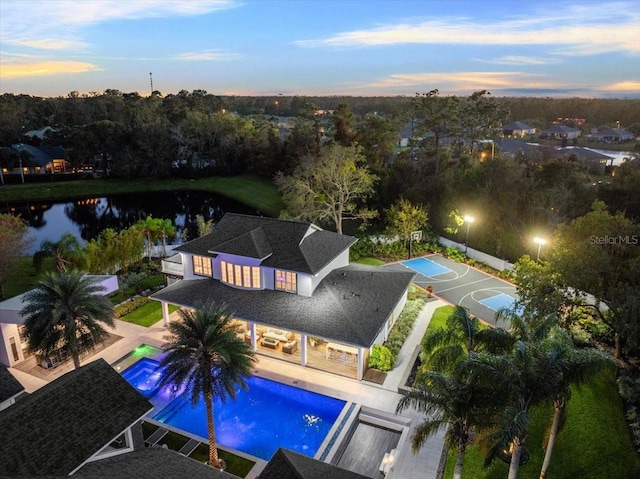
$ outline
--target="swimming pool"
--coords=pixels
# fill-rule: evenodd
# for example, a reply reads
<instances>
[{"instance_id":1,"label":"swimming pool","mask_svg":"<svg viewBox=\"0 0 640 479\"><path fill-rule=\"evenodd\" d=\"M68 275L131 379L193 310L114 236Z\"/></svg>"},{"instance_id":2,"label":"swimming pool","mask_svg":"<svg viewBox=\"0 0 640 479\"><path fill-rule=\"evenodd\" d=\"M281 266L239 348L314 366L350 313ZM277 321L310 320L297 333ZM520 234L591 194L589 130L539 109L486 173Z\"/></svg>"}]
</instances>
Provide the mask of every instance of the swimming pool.
<instances>
[{"instance_id":1,"label":"swimming pool","mask_svg":"<svg viewBox=\"0 0 640 479\"><path fill-rule=\"evenodd\" d=\"M220 444L252 455L268 461L281 446L311 457L315 455L345 405L344 401L254 376L248 379L249 391L239 390L235 401L229 400L223 403L218 399L214 401L214 417L217 439ZM205 405L202 399L194 407L188 398L178 397L152 418L199 436L207 437ZM149 399L157 392L157 382L160 376L158 361L142 359L123 372L122 376L142 393L153 390Z\"/></svg>"}]
</instances>

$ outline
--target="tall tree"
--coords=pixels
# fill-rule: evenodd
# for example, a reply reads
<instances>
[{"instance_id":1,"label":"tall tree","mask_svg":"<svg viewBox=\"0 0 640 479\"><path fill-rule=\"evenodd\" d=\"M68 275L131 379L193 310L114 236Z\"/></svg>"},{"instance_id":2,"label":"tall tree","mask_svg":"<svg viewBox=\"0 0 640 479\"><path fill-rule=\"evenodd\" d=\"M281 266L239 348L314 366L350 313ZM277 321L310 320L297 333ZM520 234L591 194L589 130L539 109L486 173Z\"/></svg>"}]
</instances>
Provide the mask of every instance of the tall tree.
<instances>
[{"instance_id":1,"label":"tall tree","mask_svg":"<svg viewBox=\"0 0 640 479\"><path fill-rule=\"evenodd\" d=\"M145 237L146 241L147 256L151 259L154 244L160 236L161 232L161 220L154 218L150 215L140 220L136 223L136 227L140 229L143 233Z\"/></svg>"},{"instance_id":2,"label":"tall tree","mask_svg":"<svg viewBox=\"0 0 640 479\"><path fill-rule=\"evenodd\" d=\"M0 298L4 298L4 286L14 268L20 256L28 246L32 243L33 239L28 237L28 227L22 219L16 216L8 214L0 214Z\"/></svg>"},{"instance_id":3,"label":"tall tree","mask_svg":"<svg viewBox=\"0 0 640 479\"><path fill-rule=\"evenodd\" d=\"M238 337L233 322L233 316L227 312L224 306L211 303L193 310L178 310L182 320L169 323L169 335L164 338L167 342L165 346L166 354L160 363L163 373L159 385L173 384L182 389L195 406L202 396L205 402L209 447L209 464L217 468L222 467L218 456L213 411L213 402L216 397L224 402L227 398L236 399L236 386L247 389L246 378L250 376L255 359L251 347Z\"/></svg>"},{"instance_id":4,"label":"tall tree","mask_svg":"<svg viewBox=\"0 0 640 479\"><path fill-rule=\"evenodd\" d=\"M404 242L405 246L410 238L412 232L423 229L427 226L428 214L425 208L420 205L415 205L401 196L398 201L389 208L386 212L387 231L390 235L394 235L400 236Z\"/></svg>"},{"instance_id":5,"label":"tall tree","mask_svg":"<svg viewBox=\"0 0 640 479\"><path fill-rule=\"evenodd\" d=\"M353 113L347 104L342 103L334 110L332 118L334 129L334 140L339 144L343 146L350 146L354 135L352 130L354 121L354 117Z\"/></svg>"},{"instance_id":6,"label":"tall tree","mask_svg":"<svg viewBox=\"0 0 640 479\"><path fill-rule=\"evenodd\" d=\"M513 346L505 353L497 355L483 352L471 354L468 365L476 371L481 380L494 387L497 392L495 396L502 405L500 413L496 416L493 434L487 436L492 445L488 457L488 462L502 451L510 450L511 458L508 479L517 479L521 456L529 433L532 407L553 397L558 378L566 366L566 361L559 352L558 348L549 342L550 331L557 326L557 320L553 315L538 321L528 320L512 312L510 316L512 326L509 332L514 337Z\"/></svg>"},{"instance_id":7,"label":"tall tree","mask_svg":"<svg viewBox=\"0 0 640 479\"><path fill-rule=\"evenodd\" d=\"M461 479L465 451L471 440L474 426L482 427L490 416L483 405L490 403L489 398L493 395L493 390L476 381L473 370L462 366L455 370L452 374L430 371L421 378L408 394L399 400L396 411L401 412L411 407L425 415L425 419L415 428L412 438L412 450L417 453L427 440L441 429L446 428L445 439L446 449L458 451L453 478Z\"/></svg>"},{"instance_id":8,"label":"tall tree","mask_svg":"<svg viewBox=\"0 0 640 479\"><path fill-rule=\"evenodd\" d=\"M459 100L455 97L439 97L439 89L434 89L425 94L417 94L412 103L414 114L418 121L418 133L429 133L433 135L433 142L437 164L436 171L439 171L440 145L440 141L443 135L449 132L452 127L456 117L457 109Z\"/></svg>"},{"instance_id":9,"label":"tall tree","mask_svg":"<svg viewBox=\"0 0 640 479\"><path fill-rule=\"evenodd\" d=\"M565 415L567 403L571 397L571 386L579 386L594 378L594 376L607 366L613 366L611 359L606 353L590 348L577 349L566 331L556 327L552 332L551 343L565 361L565 366L555 378L556 382L552 386L554 394L552 398L554 409L554 414L550 429L544 458L539 478L546 479L556 438Z\"/></svg>"},{"instance_id":10,"label":"tall tree","mask_svg":"<svg viewBox=\"0 0 640 479\"><path fill-rule=\"evenodd\" d=\"M105 289L79 270L52 272L45 275L36 288L25 294L21 315L26 317L24 324L29 350L47 355L53 354L60 346L71 354L76 369L80 368L80 354L83 346L93 344L106 336L107 332L103 329L102 324L111 327L115 327L113 307L107 298L98 294Z\"/></svg>"},{"instance_id":11,"label":"tall tree","mask_svg":"<svg viewBox=\"0 0 640 479\"><path fill-rule=\"evenodd\" d=\"M163 255L165 258L167 254L166 251L166 243L167 239L174 237L176 234L176 228L170 219L159 219L158 226L158 231L159 235L162 240L163 250Z\"/></svg>"},{"instance_id":12,"label":"tall tree","mask_svg":"<svg viewBox=\"0 0 640 479\"><path fill-rule=\"evenodd\" d=\"M330 220L333 224L337 232L342 233L343 219L355 219L366 220L375 217L376 212L367 209L362 204L373 192L373 187L378 178L369 172L359 146L344 147L334 144L324 149L319 158L307 157L291 176L286 176L280 172L275 176L275 183L282 194L289 215L295 218L313 221Z\"/></svg>"},{"instance_id":13,"label":"tall tree","mask_svg":"<svg viewBox=\"0 0 640 479\"><path fill-rule=\"evenodd\" d=\"M44 240L41 244L40 250L33 255L33 263L36 271L40 271L44 257L51 257L55 258L57 271L66 271L69 266L78 269L85 269L87 265L87 256L86 251L75 235L67 232L63 234L57 242L48 240Z\"/></svg>"}]
</instances>

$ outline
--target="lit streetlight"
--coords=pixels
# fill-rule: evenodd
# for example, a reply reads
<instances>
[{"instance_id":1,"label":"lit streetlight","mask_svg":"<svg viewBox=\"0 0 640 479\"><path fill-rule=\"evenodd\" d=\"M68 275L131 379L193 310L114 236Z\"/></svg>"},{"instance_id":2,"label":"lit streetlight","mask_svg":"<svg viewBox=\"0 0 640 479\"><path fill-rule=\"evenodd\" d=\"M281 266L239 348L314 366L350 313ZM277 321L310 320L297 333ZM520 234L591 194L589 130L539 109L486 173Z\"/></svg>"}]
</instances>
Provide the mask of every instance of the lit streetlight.
<instances>
[{"instance_id":1,"label":"lit streetlight","mask_svg":"<svg viewBox=\"0 0 640 479\"><path fill-rule=\"evenodd\" d=\"M534 243L538 244L536 262L539 262L541 247L543 245L547 243L547 240L543 238L538 237L534 237L533 239Z\"/></svg>"},{"instance_id":2,"label":"lit streetlight","mask_svg":"<svg viewBox=\"0 0 640 479\"><path fill-rule=\"evenodd\" d=\"M475 220L472 216L465 215L463 218L464 222L468 223L467 224L467 228L465 246L465 250L464 252L465 256L467 255L469 238L470 226Z\"/></svg>"}]
</instances>

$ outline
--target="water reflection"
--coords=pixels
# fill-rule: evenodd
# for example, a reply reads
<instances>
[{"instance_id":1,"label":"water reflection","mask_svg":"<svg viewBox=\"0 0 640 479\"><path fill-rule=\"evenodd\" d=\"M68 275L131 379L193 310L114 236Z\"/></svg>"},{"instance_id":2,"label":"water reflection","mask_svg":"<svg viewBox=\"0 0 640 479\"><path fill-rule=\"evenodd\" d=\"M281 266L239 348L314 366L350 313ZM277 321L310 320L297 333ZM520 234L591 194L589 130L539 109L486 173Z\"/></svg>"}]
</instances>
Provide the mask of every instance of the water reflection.
<instances>
[{"instance_id":1,"label":"water reflection","mask_svg":"<svg viewBox=\"0 0 640 479\"><path fill-rule=\"evenodd\" d=\"M150 215L156 218L167 218L172 220L178 232L176 242L180 242L181 232L186 229L188 238L194 238L197 233L196 215L202 215L206 220L213 219L215 223L227 212L250 214L258 214L255 210L243 204L221 196L200 191L178 191L122 195L84 199L55 203L50 202L6 203L0 207L0 212L18 215L29 224L30 235L36 239L27 253L33 253L38 250L43 240L58 241L63 234L68 232L85 241L96 238L105 228L112 228L119 231Z\"/></svg>"}]
</instances>

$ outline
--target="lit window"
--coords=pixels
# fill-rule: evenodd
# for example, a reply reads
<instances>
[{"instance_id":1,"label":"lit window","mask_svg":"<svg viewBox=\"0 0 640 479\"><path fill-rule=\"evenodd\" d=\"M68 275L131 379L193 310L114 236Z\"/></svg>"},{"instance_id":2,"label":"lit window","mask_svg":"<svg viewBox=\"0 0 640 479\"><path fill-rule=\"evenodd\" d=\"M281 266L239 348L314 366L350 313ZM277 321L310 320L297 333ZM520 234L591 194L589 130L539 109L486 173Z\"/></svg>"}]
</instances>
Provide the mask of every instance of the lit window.
<instances>
[{"instance_id":1,"label":"lit window","mask_svg":"<svg viewBox=\"0 0 640 479\"><path fill-rule=\"evenodd\" d=\"M255 267L231 264L221 260L221 281L225 283L247 288L260 289L261 285L260 267Z\"/></svg>"},{"instance_id":2,"label":"lit window","mask_svg":"<svg viewBox=\"0 0 640 479\"><path fill-rule=\"evenodd\" d=\"M297 293L297 274L292 272L280 270L275 270L275 289L289 292L293 293Z\"/></svg>"},{"instance_id":3,"label":"lit window","mask_svg":"<svg viewBox=\"0 0 640 479\"><path fill-rule=\"evenodd\" d=\"M193 266L194 274L197 275L210 277L212 276L212 272L211 259L206 257L198 256L193 256Z\"/></svg>"}]
</instances>

